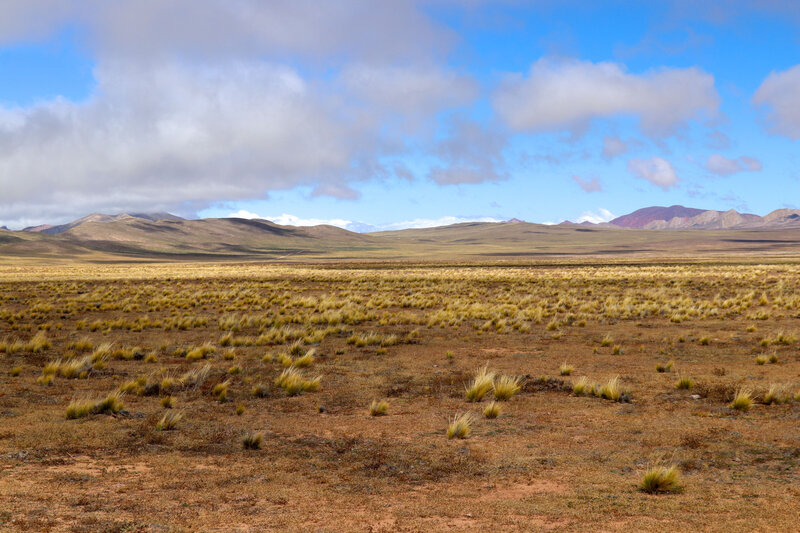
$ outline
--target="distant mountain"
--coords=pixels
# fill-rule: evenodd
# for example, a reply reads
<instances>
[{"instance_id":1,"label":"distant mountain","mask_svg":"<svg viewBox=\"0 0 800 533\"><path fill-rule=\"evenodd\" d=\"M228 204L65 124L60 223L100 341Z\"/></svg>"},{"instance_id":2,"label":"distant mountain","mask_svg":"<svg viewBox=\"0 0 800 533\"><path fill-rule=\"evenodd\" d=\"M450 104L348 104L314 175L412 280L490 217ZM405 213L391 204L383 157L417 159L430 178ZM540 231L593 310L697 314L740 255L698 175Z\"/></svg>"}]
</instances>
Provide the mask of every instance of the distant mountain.
<instances>
[{"instance_id":1,"label":"distant mountain","mask_svg":"<svg viewBox=\"0 0 800 533\"><path fill-rule=\"evenodd\" d=\"M636 229L643 229L649 224L659 221L663 221L667 222L675 218L690 218L701 214L707 210L691 208L678 205L674 205L669 207L656 206L639 209L629 214L618 217L609 222L618 227Z\"/></svg>"},{"instance_id":2,"label":"distant mountain","mask_svg":"<svg viewBox=\"0 0 800 533\"><path fill-rule=\"evenodd\" d=\"M727 211L705 210L674 205L669 207L656 206L640 209L631 213L612 220L608 224L618 227L632 229L667 230L686 229L709 230L734 229L776 229L790 227L800 227L800 210L786 209L781 209L774 211L763 217L754 214L740 213L733 209Z\"/></svg>"},{"instance_id":3,"label":"distant mountain","mask_svg":"<svg viewBox=\"0 0 800 533\"><path fill-rule=\"evenodd\" d=\"M92 222L99 223L108 223L122 220L135 219L146 220L152 222L157 222L163 220L177 221L185 219L168 213L139 213L111 215L98 213L94 213L65 224L59 225L44 225L29 227L22 230L24 231L42 233L52 235L60 234L86 223Z\"/></svg>"}]
</instances>

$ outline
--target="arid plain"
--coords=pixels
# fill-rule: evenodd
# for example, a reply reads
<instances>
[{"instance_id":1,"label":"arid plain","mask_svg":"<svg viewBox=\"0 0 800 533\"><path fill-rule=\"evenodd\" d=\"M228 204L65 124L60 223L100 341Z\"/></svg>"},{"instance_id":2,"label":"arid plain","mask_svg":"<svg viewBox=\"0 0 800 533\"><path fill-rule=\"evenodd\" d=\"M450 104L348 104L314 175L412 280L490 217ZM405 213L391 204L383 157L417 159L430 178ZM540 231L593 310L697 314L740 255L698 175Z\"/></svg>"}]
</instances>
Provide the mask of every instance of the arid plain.
<instances>
[{"instance_id":1,"label":"arid plain","mask_svg":"<svg viewBox=\"0 0 800 533\"><path fill-rule=\"evenodd\" d=\"M793 530L798 522L800 444L799 263L785 259L760 262L627 263L361 264L183 264L3 266L0 279L0 529L18 531L533 531ZM641 489L644 473L658 466L675 467L679 479L652 494ZM448 438L448 424L464 412L473 415L467 438ZM492 377L483 397L468 390L482 368ZM500 412L495 419L482 414L497 394ZM749 392L752 404L732 407L735 394Z\"/></svg>"}]
</instances>

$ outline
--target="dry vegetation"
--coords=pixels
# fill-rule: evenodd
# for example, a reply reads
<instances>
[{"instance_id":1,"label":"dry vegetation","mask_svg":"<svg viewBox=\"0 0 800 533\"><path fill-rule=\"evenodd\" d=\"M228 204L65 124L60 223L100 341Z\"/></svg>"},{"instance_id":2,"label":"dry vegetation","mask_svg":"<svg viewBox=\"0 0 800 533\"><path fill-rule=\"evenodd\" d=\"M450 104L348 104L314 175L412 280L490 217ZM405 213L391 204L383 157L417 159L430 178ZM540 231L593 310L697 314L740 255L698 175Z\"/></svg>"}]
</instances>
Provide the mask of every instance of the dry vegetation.
<instances>
[{"instance_id":1,"label":"dry vegetation","mask_svg":"<svg viewBox=\"0 0 800 533\"><path fill-rule=\"evenodd\" d=\"M800 516L800 266L788 261L774 264L503 265L101 265L0 267L0 531L532 531L794 530Z\"/></svg>"}]
</instances>

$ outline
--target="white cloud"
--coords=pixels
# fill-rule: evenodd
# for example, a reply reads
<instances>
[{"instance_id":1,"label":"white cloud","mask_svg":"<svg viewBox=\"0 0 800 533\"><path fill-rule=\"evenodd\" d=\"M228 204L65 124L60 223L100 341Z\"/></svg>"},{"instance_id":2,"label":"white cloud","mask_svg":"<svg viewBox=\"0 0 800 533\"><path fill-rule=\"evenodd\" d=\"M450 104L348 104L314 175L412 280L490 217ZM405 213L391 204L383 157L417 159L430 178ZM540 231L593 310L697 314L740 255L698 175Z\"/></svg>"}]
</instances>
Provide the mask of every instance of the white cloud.
<instances>
[{"instance_id":1,"label":"white cloud","mask_svg":"<svg viewBox=\"0 0 800 533\"><path fill-rule=\"evenodd\" d=\"M420 116L429 118L431 114L443 109L450 109L463 106L477 97L478 89L476 82L468 77L430 65L424 66L377 66L361 64L346 67L341 74L341 81L351 94L356 95L362 100L399 116L404 120L412 120Z\"/></svg>"},{"instance_id":2,"label":"white cloud","mask_svg":"<svg viewBox=\"0 0 800 533\"><path fill-rule=\"evenodd\" d=\"M340 227L351 231L360 232L388 231L406 229L418 229L443 226L469 222L502 222L502 220L491 217L470 217L446 216L434 219L415 219L391 223L374 225L366 223L340 219L327 219L303 218L285 213L278 216L264 216L245 210L240 210L228 215L228 217L235 218L258 219L267 220L280 225L303 226L314 226L324 224Z\"/></svg>"},{"instance_id":3,"label":"white cloud","mask_svg":"<svg viewBox=\"0 0 800 533\"><path fill-rule=\"evenodd\" d=\"M598 178L594 177L589 180L585 180L576 175L572 177L573 182L574 181L586 192L598 192L602 191L602 185Z\"/></svg>"},{"instance_id":4,"label":"white cloud","mask_svg":"<svg viewBox=\"0 0 800 533\"><path fill-rule=\"evenodd\" d=\"M603 147L602 154L603 158L610 161L616 157L624 154L628 152L634 142L634 141L627 142L618 137L607 136L603 140Z\"/></svg>"},{"instance_id":5,"label":"white cloud","mask_svg":"<svg viewBox=\"0 0 800 533\"><path fill-rule=\"evenodd\" d=\"M97 67L98 89L84 104L55 100L23 109L0 109L0 206L9 218L66 205L83 212L94 208L153 209L155 203L202 205L212 202L265 196L268 191L304 185L318 186L317 193L349 198L354 193L342 181L359 179L359 164L372 168L379 147L374 126L350 117L339 100L308 84L295 70L261 62L198 67L161 64L142 69L120 64Z\"/></svg>"},{"instance_id":6,"label":"white cloud","mask_svg":"<svg viewBox=\"0 0 800 533\"><path fill-rule=\"evenodd\" d=\"M497 223L503 221L492 217L467 217L445 216L434 219L416 219L386 224L379 225L375 227L376 231L396 230L405 229L418 229L443 226L471 222L484 222Z\"/></svg>"},{"instance_id":7,"label":"white cloud","mask_svg":"<svg viewBox=\"0 0 800 533\"><path fill-rule=\"evenodd\" d=\"M445 53L455 38L451 32L435 25L416 3L405 0L382 0L378 2L366 2L362 0L339 0L331 2L312 0L137 0L133 2L100 0L4 0L0 5L0 42L45 37L56 33L65 26L79 26L88 43L102 56L126 57L137 60L168 56L258 58L297 55L315 59L356 55L365 60L425 60Z\"/></svg>"},{"instance_id":8,"label":"white cloud","mask_svg":"<svg viewBox=\"0 0 800 533\"><path fill-rule=\"evenodd\" d=\"M301 218L294 215L284 213L278 216L262 216L258 214L244 210L240 210L227 216L231 218L258 219L267 220L280 225L305 226L330 225L348 229L354 224L352 221L340 219L329 219Z\"/></svg>"},{"instance_id":9,"label":"white cloud","mask_svg":"<svg viewBox=\"0 0 800 533\"><path fill-rule=\"evenodd\" d=\"M78 29L72 35L95 61L96 86L83 102L54 99L19 108L0 108L0 224L31 220L42 222L74 218L92 211L170 211L189 216L214 203L266 197L272 191L307 185L315 196L358 199L355 183L395 176L408 180L414 177L398 160L439 138L442 148L436 156L447 165L452 161L483 179L497 179L499 163L490 146L488 155L458 149L460 145L483 142L478 129L454 128L452 143L439 130L439 112L471 105L480 90L474 79L443 64L456 34L433 19L420 3L405 0L320 2L316 0L190 0L121 2L102 0L8 0L0 3L0 45L50 39L68 27Z\"/></svg>"},{"instance_id":10,"label":"white cloud","mask_svg":"<svg viewBox=\"0 0 800 533\"><path fill-rule=\"evenodd\" d=\"M760 171L763 167L760 161L755 158L744 156L734 159L730 159L718 154L711 154L708 158L704 166L708 171L718 175L725 176L745 171Z\"/></svg>"},{"instance_id":11,"label":"white cloud","mask_svg":"<svg viewBox=\"0 0 800 533\"><path fill-rule=\"evenodd\" d=\"M800 94L800 64L783 71L771 73L763 82L753 96L753 102L760 106L764 106L768 108L766 116L769 127L772 132L795 140L800 139Z\"/></svg>"},{"instance_id":12,"label":"white cloud","mask_svg":"<svg viewBox=\"0 0 800 533\"><path fill-rule=\"evenodd\" d=\"M596 63L576 60L567 61L543 59L533 64L527 77L517 75L509 77L494 96L494 107L507 124L517 131L582 131L592 120L627 115L638 116L643 132L654 137L668 136L688 121L702 115L715 116L719 105L719 97L715 89L713 76L697 68L663 68L639 75L627 73L623 65L607 62Z\"/></svg>"},{"instance_id":13,"label":"white cloud","mask_svg":"<svg viewBox=\"0 0 800 533\"><path fill-rule=\"evenodd\" d=\"M612 220L617 217L608 210L603 208L598 208L598 212L588 211L583 212L581 216L576 220L576 223L589 222L594 224L598 224L611 221Z\"/></svg>"},{"instance_id":14,"label":"white cloud","mask_svg":"<svg viewBox=\"0 0 800 533\"><path fill-rule=\"evenodd\" d=\"M430 168L429 178L440 185L471 184L500 181L508 177L504 170L505 163L503 152L507 144L506 136L492 128L487 128L472 120L460 116L450 117L450 135L438 142L432 152L439 159L439 163Z\"/></svg>"},{"instance_id":15,"label":"white cloud","mask_svg":"<svg viewBox=\"0 0 800 533\"><path fill-rule=\"evenodd\" d=\"M667 190L677 185L679 179L676 174L674 168L670 162L660 157L655 157L648 159L633 159L629 160L627 165L628 171L632 173L637 177L648 181L664 190Z\"/></svg>"}]
</instances>

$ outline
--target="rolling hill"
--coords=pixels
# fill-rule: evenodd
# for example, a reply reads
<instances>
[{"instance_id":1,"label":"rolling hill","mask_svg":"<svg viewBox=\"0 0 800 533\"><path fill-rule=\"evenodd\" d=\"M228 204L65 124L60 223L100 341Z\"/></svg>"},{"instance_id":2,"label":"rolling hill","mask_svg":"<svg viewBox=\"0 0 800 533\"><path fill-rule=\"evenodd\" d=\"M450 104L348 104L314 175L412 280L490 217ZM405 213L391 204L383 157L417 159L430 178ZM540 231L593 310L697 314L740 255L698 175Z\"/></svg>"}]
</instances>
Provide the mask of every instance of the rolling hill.
<instances>
[{"instance_id":1,"label":"rolling hill","mask_svg":"<svg viewBox=\"0 0 800 533\"><path fill-rule=\"evenodd\" d=\"M800 215L791 210L780 210L760 219L739 218L729 212L704 211L690 217L674 217L668 221L651 219L642 230L603 225L545 225L516 221L512 223L466 223L440 227L369 233L356 233L336 227L323 225L310 227L283 226L264 220L229 218L187 220L172 216L94 215L60 226L58 231L0 231L0 262L39 260L49 262L78 261L199 261L240 260L244 261L367 260L452 261L473 260L563 258L689 257L727 255L800 254ZM723 221L740 221L732 228L697 229L702 225L718 224ZM764 226L747 227L757 222Z\"/></svg>"}]
</instances>

